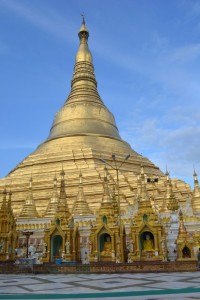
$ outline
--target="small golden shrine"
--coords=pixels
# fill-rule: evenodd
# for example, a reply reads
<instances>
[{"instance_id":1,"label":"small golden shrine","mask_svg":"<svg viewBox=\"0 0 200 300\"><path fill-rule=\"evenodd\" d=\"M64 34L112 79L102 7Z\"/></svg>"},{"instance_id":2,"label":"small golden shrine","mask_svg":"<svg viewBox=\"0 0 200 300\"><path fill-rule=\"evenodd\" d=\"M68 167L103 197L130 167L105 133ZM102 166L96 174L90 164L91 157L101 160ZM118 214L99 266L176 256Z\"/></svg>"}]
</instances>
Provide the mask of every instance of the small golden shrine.
<instances>
[{"instance_id":1,"label":"small golden shrine","mask_svg":"<svg viewBox=\"0 0 200 300\"><path fill-rule=\"evenodd\" d=\"M11 199L12 195L11 191L7 193L6 189L4 189L3 194L3 199L2 204L0 210L0 261L11 260L13 260L15 256L15 250L18 246L18 235L16 229L16 220L13 213L11 203ZM8 197L8 202L7 199L7 195Z\"/></svg>"},{"instance_id":2,"label":"small golden shrine","mask_svg":"<svg viewBox=\"0 0 200 300\"><path fill-rule=\"evenodd\" d=\"M42 261L45 262L56 261L57 259L61 259L65 261L80 260L80 254L78 250L77 237L78 233L76 227L72 226L73 221L70 217L70 214L68 208L67 201L67 197L65 189L65 179L64 181L65 173L62 168L61 174L60 195L58 201L55 215L52 223L50 228L46 229L44 237L43 250Z\"/></svg>"},{"instance_id":3,"label":"small golden shrine","mask_svg":"<svg viewBox=\"0 0 200 300\"><path fill-rule=\"evenodd\" d=\"M163 227L159 221L158 214L153 210L149 196L146 189L146 181L143 166L141 168L141 172L138 179L138 196L137 194L138 202L138 210L136 214L132 220L130 237L132 246L129 249L128 258L129 262L133 261L144 260L162 260L165 255L164 250L162 243L165 243L165 236Z\"/></svg>"},{"instance_id":4,"label":"small golden shrine","mask_svg":"<svg viewBox=\"0 0 200 300\"><path fill-rule=\"evenodd\" d=\"M194 240L188 233L184 224L183 215L182 211L180 209L179 214L179 230L177 240L177 260L187 260L191 259L192 260L196 259L195 255L194 254Z\"/></svg>"},{"instance_id":5,"label":"small golden shrine","mask_svg":"<svg viewBox=\"0 0 200 300\"><path fill-rule=\"evenodd\" d=\"M119 217L119 207L116 201L115 194L112 194L108 183L107 173L107 169L105 168L103 187L104 185L104 191L102 200L101 205L97 214L96 221L91 229L91 233L89 243L90 243L89 256L89 260L92 262L103 261L120 263L125 261L125 251L126 247L125 240L125 233L123 225Z\"/></svg>"}]
</instances>

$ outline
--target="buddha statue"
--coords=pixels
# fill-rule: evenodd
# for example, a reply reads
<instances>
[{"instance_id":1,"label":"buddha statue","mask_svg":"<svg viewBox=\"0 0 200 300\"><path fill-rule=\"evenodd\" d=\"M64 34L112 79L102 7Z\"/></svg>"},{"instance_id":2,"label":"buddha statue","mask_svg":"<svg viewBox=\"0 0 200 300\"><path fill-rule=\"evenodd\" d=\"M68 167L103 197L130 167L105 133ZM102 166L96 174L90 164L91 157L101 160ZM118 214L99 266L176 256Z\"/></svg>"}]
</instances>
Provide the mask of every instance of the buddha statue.
<instances>
[{"instance_id":1,"label":"buddha statue","mask_svg":"<svg viewBox=\"0 0 200 300\"><path fill-rule=\"evenodd\" d=\"M148 233L147 235L146 233L145 238L143 242L143 250L148 251L154 251L154 242L152 238L151 240L151 237Z\"/></svg>"},{"instance_id":2,"label":"buddha statue","mask_svg":"<svg viewBox=\"0 0 200 300\"><path fill-rule=\"evenodd\" d=\"M112 246L110 236L106 236L106 240L104 241L103 250L101 252L101 256L111 256L112 252Z\"/></svg>"}]
</instances>

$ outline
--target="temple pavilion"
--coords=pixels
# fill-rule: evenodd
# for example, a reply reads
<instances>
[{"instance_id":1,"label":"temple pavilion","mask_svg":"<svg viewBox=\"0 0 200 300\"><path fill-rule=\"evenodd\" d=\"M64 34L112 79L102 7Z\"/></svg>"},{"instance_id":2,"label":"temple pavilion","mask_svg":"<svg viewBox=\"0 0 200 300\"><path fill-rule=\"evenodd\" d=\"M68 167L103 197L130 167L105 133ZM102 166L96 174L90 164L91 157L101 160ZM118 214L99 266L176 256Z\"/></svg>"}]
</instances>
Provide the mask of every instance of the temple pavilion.
<instances>
[{"instance_id":1,"label":"temple pavilion","mask_svg":"<svg viewBox=\"0 0 200 300\"><path fill-rule=\"evenodd\" d=\"M200 191L197 175L194 171L194 190L188 184L180 180L170 178L169 172L164 173L147 158L134 151L128 143L121 138L113 115L108 109L99 95L94 71L93 58L88 46L89 33L84 18L78 34L80 44L75 58L75 62L71 85L71 90L64 104L56 114L48 137L37 149L16 166L6 177L0 180L0 261L36 255L40 263L54 262L57 260L87 263L100 262L130 263L135 261L156 260L164 261L173 260L194 260L200 245Z\"/></svg>"}]
</instances>

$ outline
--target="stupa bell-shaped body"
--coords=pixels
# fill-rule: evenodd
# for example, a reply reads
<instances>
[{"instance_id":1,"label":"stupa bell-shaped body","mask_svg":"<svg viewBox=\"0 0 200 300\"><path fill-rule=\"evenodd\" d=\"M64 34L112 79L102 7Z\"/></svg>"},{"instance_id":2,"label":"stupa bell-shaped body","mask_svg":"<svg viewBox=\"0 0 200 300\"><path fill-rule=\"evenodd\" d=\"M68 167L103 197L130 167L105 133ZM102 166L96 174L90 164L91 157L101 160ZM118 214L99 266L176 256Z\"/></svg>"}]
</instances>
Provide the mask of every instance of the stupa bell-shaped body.
<instances>
[{"instance_id":1,"label":"stupa bell-shaped body","mask_svg":"<svg viewBox=\"0 0 200 300\"><path fill-rule=\"evenodd\" d=\"M88 179L84 186L84 191L87 195L88 204L92 211L96 211L99 207L102 196L99 190L103 193L101 176L104 167L98 158L112 159L112 153L116 154L116 163L120 165L126 155L130 154L130 159L123 164L123 171L131 172L135 174L139 174L141 162L145 167L146 174L162 175L162 172L151 161L132 150L129 144L121 139L113 115L106 107L100 97L97 90L97 83L95 77L92 56L88 46L88 40L89 34L84 21L78 34L80 41L80 45L76 57L73 76L71 83L71 90L67 99L62 108L57 112L52 125L49 136L46 141L39 145L37 149L20 163L15 169L10 172L8 176L0 181L0 187L4 187L6 180L11 179L14 188L13 193L13 209L18 214L26 198L26 193L25 184L32 173L34 176L34 196L37 209L41 215L45 213L52 194L52 178L55 173L60 171L62 164L66 173L66 179L68 183L68 206L71 213L72 210L76 194L77 196L79 171L81 169L83 176ZM130 197L130 188L126 182L127 187L127 191ZM114 179L116 184L116 175L113 169Z\"/></svg>"}]
</instances>

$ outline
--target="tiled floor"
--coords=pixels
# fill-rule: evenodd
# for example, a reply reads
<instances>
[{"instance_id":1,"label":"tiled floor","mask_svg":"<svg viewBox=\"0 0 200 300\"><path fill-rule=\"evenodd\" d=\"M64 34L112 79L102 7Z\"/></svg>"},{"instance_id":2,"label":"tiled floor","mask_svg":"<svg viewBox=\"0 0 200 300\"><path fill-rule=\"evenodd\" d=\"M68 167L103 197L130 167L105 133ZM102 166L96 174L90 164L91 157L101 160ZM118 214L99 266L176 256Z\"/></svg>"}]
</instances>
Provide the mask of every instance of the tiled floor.
<instances>
[{"instance_id":1,"label":"tiled floor","mask_svg":"<svg viewBox=\"0 0 200 300\"><path fill-rule=\"evenodd\" d=\"M200 299L200 272L185 272L181 273L145 273L105 274L62 274L56 275L52 274L48 275L20 274L16 275L0 274L0 299L84 299L88 299L92 300L97 299L111 300L115 299L119 300L124 299L144 299L149 300L158 299L162 300L173 299Z\"/></svg>"}]
</instances>

